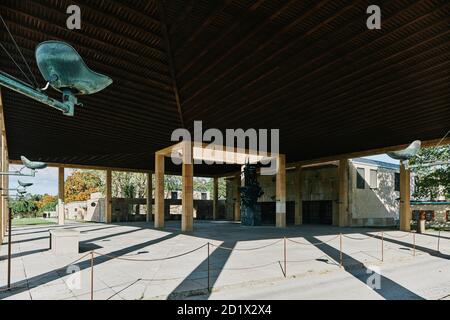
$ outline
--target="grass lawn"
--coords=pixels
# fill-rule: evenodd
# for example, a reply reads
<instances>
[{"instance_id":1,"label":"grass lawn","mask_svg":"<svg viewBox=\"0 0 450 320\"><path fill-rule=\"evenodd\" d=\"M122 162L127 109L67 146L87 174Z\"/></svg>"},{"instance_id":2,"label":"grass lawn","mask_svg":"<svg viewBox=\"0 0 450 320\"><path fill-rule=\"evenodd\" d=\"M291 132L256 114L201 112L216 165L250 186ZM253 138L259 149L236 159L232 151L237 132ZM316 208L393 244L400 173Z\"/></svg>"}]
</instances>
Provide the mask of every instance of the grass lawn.
<instances>
[{"instance_id":1,"label":"grass lawn","mask_svg":"<svg viewBox=\"0 0 450 320\"><path fill-rule=\"evenodd\" d=\"M53 221L48 219L40 218L15 218L13 219L12 220L12 226L17 226L36 225L48 225L55 224L57 223Z\"/></svg>"}]
</instances>

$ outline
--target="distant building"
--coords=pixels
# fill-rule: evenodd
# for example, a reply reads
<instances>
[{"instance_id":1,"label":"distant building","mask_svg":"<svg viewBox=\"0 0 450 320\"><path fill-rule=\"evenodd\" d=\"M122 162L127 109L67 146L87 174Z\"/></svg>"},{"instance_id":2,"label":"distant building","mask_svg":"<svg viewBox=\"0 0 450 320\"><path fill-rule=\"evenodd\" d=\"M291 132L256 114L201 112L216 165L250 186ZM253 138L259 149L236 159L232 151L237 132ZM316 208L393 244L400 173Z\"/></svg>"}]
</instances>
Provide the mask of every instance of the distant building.
<instances>
[{"instance_id":1,"label":"distant building","mask_svg":"<svg viewBox=\"0 0 450 320\"><path fill-rule=\"evenodd\" d=\"M349 159L349 187L348 194L350 226L391 226L396 225L399 215L399 206L400 170L399 165L362 158ZM338 161L333 161L325 163L303 167L301 180L302 218L302 224L321 224L338 225ZM275 224L275 176L259 176L258 180L265 194L259 199L262 210L263 223ZM295 170L288 170L286 174L286 218L288 224L294 224L295 200L296 196L294 185ZM226 215L228 219L232 219L234 207L233 187L233 180L229 179L227 185Z\"/></svg>"},{"instance_id":2,"label":"distant building","mask_svg":"<svg viewBox=\"0 0 450 320\"><path fill-rule=\"evenodd\" d=\"M101 193L97 192L98 193L92 193L89 200L83 201L76 201L65 204L65 218L72 220L92 221L99 222L104 222L103 212L104 200Z\"/></svg>"}]
</instances>

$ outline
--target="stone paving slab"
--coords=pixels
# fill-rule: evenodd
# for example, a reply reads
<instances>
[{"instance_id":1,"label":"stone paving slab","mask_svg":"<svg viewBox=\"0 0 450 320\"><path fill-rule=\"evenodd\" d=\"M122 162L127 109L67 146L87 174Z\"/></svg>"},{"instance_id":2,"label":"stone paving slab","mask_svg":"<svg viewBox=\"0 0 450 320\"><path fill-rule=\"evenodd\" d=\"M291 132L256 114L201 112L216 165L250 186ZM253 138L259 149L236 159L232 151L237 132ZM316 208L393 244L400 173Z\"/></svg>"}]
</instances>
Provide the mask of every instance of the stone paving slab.
<instances>
[{"instance_id":1,"label":"stone paving slab","mask_svg":"<svg viewBox=\"0 0 450 320\"><path fill-rule=\"evenodd\" d=\"M450 275L448 263L450 248L450 233L441 232L440 253L436 252L438 239L435 233L415 236L416 256L413 249L414 241L412 234L386 229L383 235L384 261L381 261L381 230L357 228L340 228L324 226L304 226L281 229L273 227L244 227L234 223L196 222L194 234L183 234L179 232L179 222L168 222L165 230L153 230L151 224L137 223L108 225L70 223L64 227L81 231L80 255L58 257L49 252L49 228L64 228L60 226L39 226L14 228L13 237L12 284L21 287L9 292L0 292L0 299L90 299L90 256L85 257L72 266L80 268L80 288L73 288L67 280L73 275L67 273L67 265L92 251L127 260L114 259L96 254L94 260L94 299L108 299L115 300L184 298L200 296L215 298L219 292L241 288L244 293L247 288L267 284L269 288L277 288L277 283L302 280L301 285L312 290L311 297L315 297L340 283L354 284L344 296L351 299L366 298L416 298L420 296L427 298L438 299L450 293ZM368 276L366 271L374 266L388 271L389 278L383 279L392 292L369 292L364 282ZM0 287L6 284L6 244L0 248ZM208 276L207 247L202 247L207 241L211 243L209 261L209 280L212 291L211 295L207 292ZM426 275L426 282L409 283L417 273ZM341 232L344 268L340 268L340 236ZM200 247L201 248L181 257L165 260L160 259L178 255ZM294 241L286 241L286 279L284 260L284 236ZM318 282L324 289L312 289ZM336 298L342 297L336 292Z\"/></svg>"}]
</instances>

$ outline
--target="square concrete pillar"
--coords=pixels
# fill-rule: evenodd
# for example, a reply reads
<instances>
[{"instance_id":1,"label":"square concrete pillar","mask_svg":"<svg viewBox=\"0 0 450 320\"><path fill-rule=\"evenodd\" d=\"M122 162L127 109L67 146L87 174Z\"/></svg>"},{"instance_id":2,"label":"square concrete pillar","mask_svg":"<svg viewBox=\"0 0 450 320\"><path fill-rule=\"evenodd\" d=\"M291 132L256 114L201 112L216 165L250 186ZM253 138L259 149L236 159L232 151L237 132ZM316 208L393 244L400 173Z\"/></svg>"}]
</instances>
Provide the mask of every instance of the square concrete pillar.
<instances>
[{"instance_id":1,"label":"square concrete pillar","mask_svg":"<svg viewBox=\"0 0 450 320\"><path fill-rule=\"evenodd\" d=\"M410 204L410 171L406 169L402 163L400 169L400 226L400 230L409 232L411 230L410 223L412 216Z\"/></svg>"},{"instance_id":2,"label":"square concrete pillar","mask_svg":"<svg viewBox=\"0 0 450 320\"><path fill-rule=\"evenodd\" d=\"M193 232L193 151L191 143L185 143L183 146L183 152L182 175L182 223L181 232Z\"/></svg>"},{"instance_id":3,"label":"square concrete pillar","mask_svg":"<svg viewBox=\"0 0 450 320\"><path fill-rule=\"evenodd\" d=\"M1 142L1 171L5 172L9 172L9 165L7 151L7 144L6 135L4 131L4 119L2 119ZM3 221L2 225L1 234L0 238L3 238L6 233L7 225L8 227L9 218L8 197L6 196L1 197L2 221ZM1 185L4 190L9 190L9 178L6 174L1 177ZM2 191L6 194L8 192Z\"/></svg>"},{"instance_id":4,"label":"square concrete pillar","mask_svg":"<svg viewBox=\"0 0 450 320\"><path fill-rule=\"evenodd\" d=\"M155 215L154 228L164 228L164 155L155 154Z\"/></svg>"},{"instance_id":5,"label":"square concrete pillar","mask_svg":"<svg viewBox=\"0 0 450 320\"><path fill-rule=\"evenodd\" d=\"M295 172L294 177L294 181L295 203L295 225L301 225L302 223L302 187L301 189L302 183L302 167L298 167Z\"/></svg>"},{"instance_id":6,"label":"square concrete pillar","mask_svg":"<svg viewBox=\"0 0 450 320\"><path fill-rule=\"evenodd\" d=\"M109 168L107 171L106 169L106 176L105 205L105 222L107 223L111 223L112 221L112 172Z\"/></svg>"},{"instance_id":7,"label":"square concrete pillar","mask_svg":"<svg viewBox=\"0 0 450 320\"><path fill-rule=\"evenodd\" d=\"M147 210L146 221L149 222L153 220L152 213L152 203L153 199L152 184L152 173L147 173Z\"/></svg>"},{"instance_id":8,"label":"square concrete pillar","mask_svg":"<svg viewBox=\"0 0 450 320\"><path fill-rule=\"evenodd\" d=\"M216 220L218 215L218 177L214 177L213 180L213 220Z\"/></svg>"},{"instance_id":9,"label":"square concrete pillar","mask_svg":"<svg viewBox=\"0 0 450 320\"><path fill-rule=\"evenodd\" d=\"M278 155L276 160L277 164L276 181L276 227L282 228L286 227L286 176L285 159L285 155Z\"/></svg>"},{"instance_id":10,"label":"square concrete pillar","mask_svg":"<svg viewBox=\"0 0 450 320\"><path fill-rule=\"evenodd\" d=\"M349 226L349 204L348 199L349 177L349 159L341 159L339 162L338 174L339 178L339 193L338 198L339 196L338 204L339 218L338 225L341 227Z\"/></svg>"},{"instance_id":11,"label":"square concrete pillar","mask_svg":"<svg viewBox=\"0 0 450 320\"><path fill-rule=\"evenodd\" d=\"M3 239L6 232L7 217L7 213L5 209L6 196L1 196L0 211L0 246L3 242ZM0 169L2 172L6 172L6 144L5 146L6 138L5 140L3 133L0 140L1 146L0 162L1 161ZM0 185L3 190L6 190L6 182L7 177L8 176L4 175L0 177ZM6 191L1 192L6 194Z\"/></svg>"},{"instance_id":12,"label":"square concrete pillar","mask_svg":"<svg viewBox=\"0 0 450 320\"><path fill-rule=\"evenodd\" d=\"M58 213L58 224L60 225L64 225L65 223L65 171L64 167L58 167L58 205L57 209Z\"/></svg>"},{"instance_id":13,"label":"square concrete pillar","mask_svg":"<svg viewBox=\"0 0 450 320\"><path fill-rule=\"evenodd\" d=\"M236 174L234 179L233 186L235 196L234 209L234 221L241 221L241 197L239 189L241 186L242 181L241 180L241 172L237 173L239 174Z\"/></svg>"}]
</instances>

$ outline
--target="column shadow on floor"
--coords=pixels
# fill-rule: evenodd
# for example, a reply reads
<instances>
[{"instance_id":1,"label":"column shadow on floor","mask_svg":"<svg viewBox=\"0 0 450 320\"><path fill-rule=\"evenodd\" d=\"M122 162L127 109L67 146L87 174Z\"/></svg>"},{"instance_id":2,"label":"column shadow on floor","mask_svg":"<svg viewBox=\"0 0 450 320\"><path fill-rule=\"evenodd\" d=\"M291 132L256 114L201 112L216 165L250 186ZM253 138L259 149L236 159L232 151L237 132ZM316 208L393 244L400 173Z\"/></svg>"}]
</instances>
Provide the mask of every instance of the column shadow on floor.
<instances>
[{"instance_id":1,"label":"column shadow on floor","mask_svg":"<svg viewBox=\"0 0 450 320\"><path fill-rule=\"evenodd\" d=\"M387 300L424 300L424 298L386 277L369 269L360 261L344 253L343 254L343 269L350 274L356 279L366 284L369 277L373 275L379 276L381 280L381 288L377 289L377 288L371 289ZM325 243L324 243L316 247L336 261L340 261L340 251L337 249ZM321 241L318 238L309 236L305 236L305 239L311 243L316 243Z\"/></svg>"}]
</instances>

